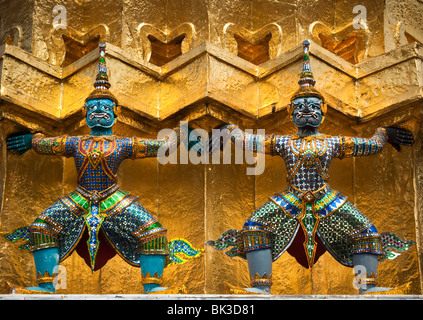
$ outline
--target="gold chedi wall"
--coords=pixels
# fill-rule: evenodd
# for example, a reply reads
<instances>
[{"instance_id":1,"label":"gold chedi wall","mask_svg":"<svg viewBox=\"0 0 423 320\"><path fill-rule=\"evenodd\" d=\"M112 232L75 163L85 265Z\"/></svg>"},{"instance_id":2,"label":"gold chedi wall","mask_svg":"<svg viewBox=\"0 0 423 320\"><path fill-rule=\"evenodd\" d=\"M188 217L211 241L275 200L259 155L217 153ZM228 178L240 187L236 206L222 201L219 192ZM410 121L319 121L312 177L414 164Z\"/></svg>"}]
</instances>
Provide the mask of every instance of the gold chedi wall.
<instances>
[{"instance_id":1,"label":"gold chedi wall","mask_svg":"<svg viewBox=\"0 0 423 320\"><path fill-rule=\"evenodd\" d=\"M397 153L389 144L381 154L372 157L338 160L332 164L329 183L335 189L342 191L376 226L380 232L391 231L417 244L396 259L380 263L378 280L381 286L406 286L408 294L422 294L423 152L421 118L423 103L423 28L420 22L423 11L421 0L317 1L293 0L281 1L259 0L56 0L2 0L0 4L0 202L0 232L4 234L31 223L43 210L76 187L76 171L72 159L39 155L31 150L20 156L7 152L5 137L18 132L43 132L48 135L74 135L88 133L81 110L85 98L91 91L97 68L99 42L107 42L106 59L112 91L122 106L122 113L115 127L115 135L156 137L160 129L176 127L182 121L189 121L194 128L211 129L226 122L238 124L242 129L265 129L267 133L287 134L295 131L286 110L291 96L297 89L302 62L302 40L310 39L311 63L317 87L330 105L321 131L327 134L370 137L376 127L397 125L409 128L415 134L416 144ZM247 164L159 164L156 159L128 160L122 164L118 175L121 187L139 197L140 203L158 218L167 229L169 239L185 238L196 248L205 250L202 255L181 265L171 265L164 270L164 286L186 286L189 294L224 294L224 281L241 286L250 286L246 260L232 258L203 244L209 240L214 240L226 230L241 228L246 218L270 196L286 187L286 172L281 158L265 156L265 171L259 175L246 175ZM326 252L311 270L302 267L286 252L273 265L273 294L355 294L352 269L340 265ZM66 287L57 291L62 294L134 294L142 292L140 269L128 265L117 255L104 268L93 273L75 252L62 263L66 270ZM18 245L0 238L0 293L7 293L7 281L22 285L35 285L35 270L31 254L18 249Z\"/></svg>"}]
</instances>

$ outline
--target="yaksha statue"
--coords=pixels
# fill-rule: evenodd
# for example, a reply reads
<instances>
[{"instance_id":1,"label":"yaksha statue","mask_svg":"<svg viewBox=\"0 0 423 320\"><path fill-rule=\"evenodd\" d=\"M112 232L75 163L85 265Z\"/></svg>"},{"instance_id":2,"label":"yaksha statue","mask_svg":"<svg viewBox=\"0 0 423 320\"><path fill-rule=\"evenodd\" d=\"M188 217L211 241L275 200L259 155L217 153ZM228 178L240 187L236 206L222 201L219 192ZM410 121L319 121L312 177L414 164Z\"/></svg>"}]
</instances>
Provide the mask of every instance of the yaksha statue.
<instances>
[{"instance_id":1,"label":"yaksha statue","mask_svg":"<svg viewBox=\"0 0 423 320\"><path fill-rule=\"evenodd\" d=\"M326 135L318 131L327 110L324 98L314 87L315 81L310 67L309 50L309 41L303 41L304 57L302 73L299 81L300 89L292 96L289 108L289 113L297 130L296 134L288 135L269 135L263 136L244 133L235 125L225 125L220 129L228 130L233 142L241 148L248 148L253 151L279 156L285 161L288 186L284 192L275 195L250 215L241 230L232 229L227 231L216 240L207 243L220 251L232 247L226 254L232 257L247 258L252 288L237 288L236 292L269 294L272 283L272 263L287 251L305 268L311 268L326 250L341 264L350 267L357 267L357 285L360 294L390 290L390 288L378 287L376 283L377 266L380 261L393 254L390 250L404 251L412 245L413 241L403 241L392 233L379 233L373 223L339 192L334 190L328 185L329 167L334 158L342 158L374 155L382 151L387 142L391 144L399 151L401 145L411 145L414 141L412 133L405 129L391 127L377 128L372 138L363 138Z\"/></svg>"},{"instance_id":2,"label":"yaksha statue","mask_svg":"<svg viewBox=\"0 0 423 320\"><path fill-rule=\"evenodd\" d=\"M167 231L154 216L141 206L136 197L121 189L117 182L117 172L122 161L126 159L139 159L157 156L161 147L165 150L175 150L186 130L175 129L174 134L160 140L147 139L136 137L121 137L113 134L112 129L120 110L117 99L109 90L110 86L107 73L105 57L105 44L100 44L100 60L94 90L85 100L84 111L86 115L86 122L91 131L88 135L72 136L46 137L40 133L10 137L7 142L8 150L22 153L31 148L39 154L48 155L56 155L74 158L77 171L77 187L75 191L63 197L39 215L29 228L30 234L30 249L33 254L37 276L38 287L14 287L14 293L55 293L53 282L57 266L75 250L83 257L92 270L98 270L113 256L117 253L128 263L141 268L144 293L165 292L167 288L159 286L168 255Z\"/></svg>"}]
</instances>

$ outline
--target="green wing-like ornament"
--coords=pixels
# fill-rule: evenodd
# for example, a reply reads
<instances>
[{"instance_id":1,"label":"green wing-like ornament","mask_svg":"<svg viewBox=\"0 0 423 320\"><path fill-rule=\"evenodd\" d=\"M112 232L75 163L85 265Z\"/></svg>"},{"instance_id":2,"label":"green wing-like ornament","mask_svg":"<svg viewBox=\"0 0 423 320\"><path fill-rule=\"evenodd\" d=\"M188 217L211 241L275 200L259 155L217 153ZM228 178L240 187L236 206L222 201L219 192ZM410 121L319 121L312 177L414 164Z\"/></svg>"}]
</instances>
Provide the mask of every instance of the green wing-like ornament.
<instances>
[{"instance_id":1,"label":"green wing-like ornament","mask_svg":"<svg viewBox=\"0 0 423 320\"><path fill-rule=\"evenodd\" d=\"M5 239L11 242L15 242L24 241L22 245L18 246L20 250L29 250L29 246L30 234L29 227L25 226L27 227L20 227L16 229L12 232L8 234L4 234Z\"/></svg>"},{"instance_id":2,"label":"green wing-like ornament","mask_svg":"<svg viewBox=\"0 0 423 320\"><path fill-rule=\"evenodd\" d=\"M411 241L405 241L395 234L391 232L384 232L380 234L381 236L381 242L384 253L380 260L390 259L394 259L398 256L403 252L407 251L410 247L417 242Z\"/></svg>"},{"instance_id":3,"label":"green wing-like ornament","mask_svg":"<svg viewBox=\"0 0 423 320\"><path fill-rule=\"evenodd\" d=\"M201 249L197 249L192 246L190 242L185 239L180 238L176 238L169 241L169 252L170 256L169 258L170 262L169 265L174 264L182 264L194 258L198 257L202 254L203 250Z\"/></svg>"}]
</instances>

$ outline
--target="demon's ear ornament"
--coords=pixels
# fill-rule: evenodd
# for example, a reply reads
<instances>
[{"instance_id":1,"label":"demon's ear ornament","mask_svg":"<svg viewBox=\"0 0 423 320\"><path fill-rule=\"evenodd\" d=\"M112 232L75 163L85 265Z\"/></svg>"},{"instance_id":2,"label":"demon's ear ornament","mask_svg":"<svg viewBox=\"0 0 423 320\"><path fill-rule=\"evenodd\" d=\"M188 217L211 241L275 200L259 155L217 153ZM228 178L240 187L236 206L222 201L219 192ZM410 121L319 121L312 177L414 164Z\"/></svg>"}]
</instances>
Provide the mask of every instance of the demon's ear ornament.
<instances>
[{"instance_id":1,"label":"demon's ear ornament","mask_svg":"<svg viewBox=\"0 0 423 320\"><path fill-rule=\"evenodd\" d=\"M289 105L288 103L287 109L288 115L291 116L292 116L293 110L293 106L291 102Z\"/></svg>"},{"instance_id":2,"label":"demon's ear ornament","mask_svg":"<svg viewBox=\"0 0 423 320\"><path fill-rule=\"evenodd\" d=\"M114 108L114 112L116 119L121 113L121 105L117 104L116 104Z\"/></svg>"},{"instance_id":3,"label":"demon's ear ornament","mask_svg":"<svg viewBox=\"0 0 423 320\"><path fill-rule=\"evenodd\" d=\"M327 111L327 105L323 100L321 104L322 120L320 124L322 124L324 122L326 113Z\"/></svg>"},{"instance_id":4,"label":"demon's ear ornament","mask_svg":"<svg viewBox=\"0 0 423 320\"><path fill-rule=\"evenodd\" d=\"M321 108L322 114L325 115L327 111L327 104L323 101L322 100Z\"/></svg>"}]
</instances>

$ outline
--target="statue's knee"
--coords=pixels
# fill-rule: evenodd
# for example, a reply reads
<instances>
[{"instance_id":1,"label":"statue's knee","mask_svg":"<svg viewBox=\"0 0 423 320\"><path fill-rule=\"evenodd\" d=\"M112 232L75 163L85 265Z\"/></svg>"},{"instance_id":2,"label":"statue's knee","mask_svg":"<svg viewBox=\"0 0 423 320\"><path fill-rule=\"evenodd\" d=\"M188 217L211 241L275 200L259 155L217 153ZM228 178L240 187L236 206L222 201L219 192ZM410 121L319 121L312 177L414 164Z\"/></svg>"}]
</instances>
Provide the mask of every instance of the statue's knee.
<instances>
[{"instance_id":1,"label":"statue's knee","mask_svg":"<svg viewBox=\"0 0 423 320\"><path fill-rule=\"evenodd\" d=\"M241 231L243 242L244 251L249 252L264 249L270 249L272 246L272 235L270 231L265 227L257 224L253 224L248 221L244 225L243 229Z\"/></svg>"},{"instance_id":2,"label":"statue's knee","mask_svg":"<svg viewBox=\"0 0 423 320\"><path fill-rule=\"evenodd\" d=\"M59 236L60 230L56 229L53 225L39 219L37 219L29 226L30 234L30 245L31 251L34 251L46 248L59 247Z\"/></svg>"},{"instance_id":3,"label":"statue's knee","mask_svg":"<svg viewBox=\"0 0 423 320\"><path fill-rule=\"evenodd\" d=\"M382 253L382 247L381 242L380 235L374 225L371 226L357 234L351 235L352 247L352 254L368 253L366 254L381 255Z\"/></svg>"}]
</instances>

